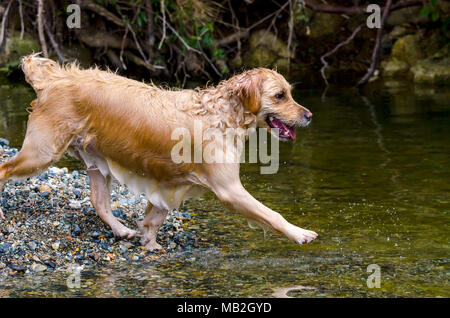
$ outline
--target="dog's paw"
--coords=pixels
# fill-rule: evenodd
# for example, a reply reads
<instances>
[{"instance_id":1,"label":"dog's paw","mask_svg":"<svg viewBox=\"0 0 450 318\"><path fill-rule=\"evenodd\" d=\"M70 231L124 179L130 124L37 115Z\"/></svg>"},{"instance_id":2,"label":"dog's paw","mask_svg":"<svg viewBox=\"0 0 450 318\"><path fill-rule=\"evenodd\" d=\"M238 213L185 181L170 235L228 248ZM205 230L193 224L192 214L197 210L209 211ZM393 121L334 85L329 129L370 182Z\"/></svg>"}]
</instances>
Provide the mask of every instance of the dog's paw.
<instances>
[{"instance_id":1,"label":"dog's paw","mask_svg":"<svg viewBox=\"0 0 450 318\"><path fill-rule=\"evenodd\" d=\"M134 230L132 230L124 226L120 228L112 229L113 233L116 238L125 239L131 240L137 236L138 232Z\"/></svg>"},{"instance_id":2,"label":"dog's paw","mask_svg":"<svg viewBox=\"0 0 450 318\"><path fill-rule=\"evenodd\" d=\"M147 249L149 251L159 250L163 249L162 246L155 241L149 242L145 244L142 240L141 242L145 249Z\"/></svg>"},{"instance_id":3,"label":"dog's paw","mask_svg":"<svg viewBox=\"0 0 450 318\"><path fill-rule=\"evenodd\" d=\"M146 233L142 233L140 242L142 246L149 251L159 250L163 249L161 245L156 242L156 235L152 235L152 233L150 232L144 232Z\"/></svg>"},{"instance_id":4,"label":"dog's paw","mask_svg":"<svg viewBox=\"0 0 450 318\"><path fill-rule=\"evenodd\" d=\"M312 231L300 228L296 226L292 225L291 224L291 228L289 230L289 237L293 242L301 245L304 244L309 243L313 240L318 236L318 234Z\"/></svg>"}]
</instances>

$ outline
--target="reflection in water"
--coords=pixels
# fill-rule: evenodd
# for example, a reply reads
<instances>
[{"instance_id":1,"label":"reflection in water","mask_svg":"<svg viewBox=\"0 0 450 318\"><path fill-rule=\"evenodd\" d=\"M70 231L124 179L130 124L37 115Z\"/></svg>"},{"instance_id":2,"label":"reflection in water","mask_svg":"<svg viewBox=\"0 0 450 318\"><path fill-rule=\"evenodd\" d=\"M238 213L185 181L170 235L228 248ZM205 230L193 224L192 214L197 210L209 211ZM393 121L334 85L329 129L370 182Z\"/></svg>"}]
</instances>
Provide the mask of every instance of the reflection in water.
<instances>
[{"instance_id":1,"label":"reflection in water","mask_svg":"<svg viewBox=\"0 0 450 318\"><path fill-rule=\"evenodd\" d=\"M372 121L375 127L374 131L377 137L377 145L378 143L380 149L384 154L385 160L380 166L380 168L384 168L388 165L391 160L390 155L390 151L385 147L384 138L382 132L382 125L378 122L374 104L370 102L370 100L365 96L361 96L361 97L366 105L368 106L370 113ZM397 183L398 171L395 169L393 169L394 174L393 172L391 179L393 183Z\"/></svg>"},{"instance_id":2,"label":"reflection in water","mask_svg":"<svg viewBox=\"0 0 450 318\"><path fill-rule=\"evenodd\" d=\"M277 298L292 298L292 296L288 296L288 293L297 291L308 290L314 290L317 288L310 286L305 286L299 285L297 286L288 287L282 288L275 288L274 291L271 296Z\"/></svg>"},{"instance_id":3,"label":"reflection in water","mask_svg":"<svg viewBox=\"0 0 450 318\"><path fill-rule=\"evenodd\" d=\"M449 296L448 260L449 234L450 121L449 88L396 87L382 90L375 96L365 97L352 90L330 91L322 102L320 92L309 90L295 90L296 99L315 113L311 127L297 130L298 140L294 143L280 143L280 169L276 175L260 175L258 165L246 164L242 165L242 180L247 189L260 201L282 214L292 223L318 232L319 236L311 245L297 246L274 234L264 240L262 231L248 229L244 217L224 210L211 193L200 200L187 202L182 208L191 213L195 221L190 228L206 240L202 247L189 252L169 255L152 263L133 262L111 267L85 269L81 275L81 289L68 289L66 285L67 273L59 272L11 278L0 284L0 295L7 290L10 295L67 296L167 297L176 296L287 296L294 297L365 296ZM9 139L13 146L20 147L25 131L27 114L24 109L34 97L30 89L18 85L11 88L0 88L0 136ZM367 268L371 263L381 266L381 289L369 289L366 284ZM79 168L79 163L65 159L60 165Z\"/></svg>"}]
</instances>

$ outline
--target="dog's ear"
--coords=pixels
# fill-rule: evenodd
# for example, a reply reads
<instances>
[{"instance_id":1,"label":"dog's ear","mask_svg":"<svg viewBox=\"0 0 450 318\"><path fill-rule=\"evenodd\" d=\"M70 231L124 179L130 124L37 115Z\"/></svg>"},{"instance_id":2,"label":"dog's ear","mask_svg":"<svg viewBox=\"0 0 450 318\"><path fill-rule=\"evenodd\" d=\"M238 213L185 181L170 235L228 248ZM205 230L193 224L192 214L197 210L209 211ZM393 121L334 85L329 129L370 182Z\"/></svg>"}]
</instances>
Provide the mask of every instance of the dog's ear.
<instances>
[{"instance_id":1,"label":"dog's ear","mask_svg":"<svg viewBox=\"0 0 450 318\"><path fill-rule=\"evenodd\" d=\"M241 75L243 77L240 78L236 88L237 92L237 95L246 109L250 111L251 113L256 114L259 110L261 106L261 95L262 83L261 76L257 72L253 72L249 71Z\"/></svg>"}]
</instances>

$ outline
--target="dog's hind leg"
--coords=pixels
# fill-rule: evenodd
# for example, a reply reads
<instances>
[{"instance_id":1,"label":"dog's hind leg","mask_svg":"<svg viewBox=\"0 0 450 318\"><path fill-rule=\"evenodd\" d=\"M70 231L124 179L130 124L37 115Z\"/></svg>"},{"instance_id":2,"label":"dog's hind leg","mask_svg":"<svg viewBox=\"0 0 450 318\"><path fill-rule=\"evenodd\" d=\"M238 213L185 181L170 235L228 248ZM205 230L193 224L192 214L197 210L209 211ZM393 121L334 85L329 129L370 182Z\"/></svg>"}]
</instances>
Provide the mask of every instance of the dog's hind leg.
<instances>
[{"instance_id":1,"label":"dog's hind leg","mask_svg":"<svg viewBox=\"0 0 450 318\"><path fill-rule=\"evenodd\" d=\"M161 245L156 242L157 233L160 227L166 218L168 211L160 209L154 206L149 202L145 212L146 216L140 225L141 230L143 237L142 235L141 243L146 249L150 250L162 249Z\"/></svg>"},{"instance_id":2,"label":"dog's hind leg","mask_svg":"<svg viewBox=\"0 0 450 318\"><path fill-rule=\"evenodd\" d=\"M1 195L5 184L9 179L16 178L25 178L36 174L44 170L61 157L65 152L70 141L70 135L56 133L45 120L45 118L31 115L28 122L28 126L25 138L21 149L17 155L10 160L0 165L0 195ZM0 218L4 218L3 213L0 206Z\"/></svg>"},{"instance_id":3,"label":"dog's hind leg","mask_svg":"<svg viewBox=\"0 0 450 318\"><path fill-rule=\"evenodd\" d=\"M91 195L91 201L101 219L110 227L113 232L115 237L130 239L134 238L136 236L137 232L128 228L117 220L117 219L112 213L110 202L110 198L109 181L105 176L103 176L99 170L95 168L88 168L88 174L90 179Z\"/></svg>"}]
</instances>

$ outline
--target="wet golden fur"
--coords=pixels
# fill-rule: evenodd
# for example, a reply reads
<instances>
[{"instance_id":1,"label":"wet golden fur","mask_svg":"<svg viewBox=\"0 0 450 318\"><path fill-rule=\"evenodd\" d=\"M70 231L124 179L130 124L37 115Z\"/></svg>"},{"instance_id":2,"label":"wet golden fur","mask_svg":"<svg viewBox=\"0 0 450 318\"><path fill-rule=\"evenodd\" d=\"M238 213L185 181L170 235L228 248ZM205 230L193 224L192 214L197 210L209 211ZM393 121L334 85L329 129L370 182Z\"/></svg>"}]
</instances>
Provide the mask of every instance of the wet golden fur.
<instances>
[{"instance_id":1,"label":"wet golden fur","mask_svg":"<svg viewBox=\"0 0 450 318\"><path fill-rule=\"evenodd\" d=\"M264 206L249 195L242 186L239 179L239 164L174 163L171 158L171 150L177 142L169 137L175 128L184 127L190 130L193 136L193 120L202 120L204 130L213 127L221 129L259 127L270 129L266 121L267 114L273 114L291 126L303 126L310 122L304 118L311 113L293 100L289 83L279 74L271 70L259 68L236 75L214 87L192 90L169 90L122 77L110 71L102 71L96 68L82 70L75 64L61 65L51 60L32 55L23 58L22 67L26 79L36 91L38 97L32 103L32 112L29 119L26 137L21 151L16 157L0 166L0 190L9 178L30 176L43 170L56 161L67 151L75 147L77 138L81 140L84 151L98 154L103 158L108 158L140 176L147 177L172 186L194 183L213 191L227 208L240 212L248 219L259 223L285 235L295 242L300 243L308 242L317 236L314 232L301 229L289 223L277 213ZM110 215L110 209L105 190L109 179L91 170L92 200L102 219L115 230L116 235L131 238L136 234L120 227ZM150 249L157 248L155 232L162 221L164 211L149 204L148 219L144 220L144 226L149 233L143 243ZM287 96L279 101L275 96L281 92Z\"/></svg>"}]
</instances>

